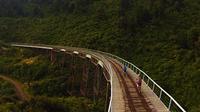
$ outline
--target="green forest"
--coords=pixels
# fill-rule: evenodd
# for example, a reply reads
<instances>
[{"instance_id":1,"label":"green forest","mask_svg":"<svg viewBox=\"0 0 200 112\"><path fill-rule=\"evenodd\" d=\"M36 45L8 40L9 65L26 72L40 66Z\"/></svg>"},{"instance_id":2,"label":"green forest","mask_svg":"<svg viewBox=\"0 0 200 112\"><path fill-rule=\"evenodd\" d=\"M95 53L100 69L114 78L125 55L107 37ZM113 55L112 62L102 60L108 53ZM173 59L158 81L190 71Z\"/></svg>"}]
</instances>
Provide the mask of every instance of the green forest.
<instances>
[{"instance_id":1,"label":"green forest","mask_svg":"<svg viewBox=\"0 0 200 112\"><path fill-rule=\"evenodd\" d=\"M133 63L143 70L148 74L169 93L189 112L200 112L200 84L199 86L200 78L200 12L200 0L0 0L0 40L7 43L12 42L27 43L46 44L71 46L95 49L108 52L119 56ZM4 66L1 63L8 62L1 59L0 61L0 66ZM12 94L12 88L7 91ZM37 99L43 101L42 97ZM45 85L45 81L40 83ZM17 60L9 59L15 62ZM54 101L53 99L47 99L49 100ZM2 86L9 86L5 84ZM27 79L21 79L22 81Z\"/></svg>"}]
</instances>

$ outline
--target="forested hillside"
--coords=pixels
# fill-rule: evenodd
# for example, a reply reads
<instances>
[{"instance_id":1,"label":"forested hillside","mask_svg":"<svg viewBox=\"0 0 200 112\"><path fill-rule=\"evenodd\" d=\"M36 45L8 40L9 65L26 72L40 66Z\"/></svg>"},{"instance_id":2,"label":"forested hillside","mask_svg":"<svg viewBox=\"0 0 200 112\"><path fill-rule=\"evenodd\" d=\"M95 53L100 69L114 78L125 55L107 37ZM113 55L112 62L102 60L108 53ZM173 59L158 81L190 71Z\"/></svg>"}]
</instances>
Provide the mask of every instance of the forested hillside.
<instances>
[{"instance_id":1,"label":"forested hillside","mask_svg":"<svg viewBox=\"0 0 200 112\"><path fill-rule=\"evenodd\" d=\"M0 40L6 42L19 42L38 43L53 44L91 48L109 52L120 56L134 63L145 71L165 89L186 109L190 112L196 112L200 111L200 84L199 86L200 78L200 12L200 0L117 0L0 0Z\"/></svg>"}]
</instances>

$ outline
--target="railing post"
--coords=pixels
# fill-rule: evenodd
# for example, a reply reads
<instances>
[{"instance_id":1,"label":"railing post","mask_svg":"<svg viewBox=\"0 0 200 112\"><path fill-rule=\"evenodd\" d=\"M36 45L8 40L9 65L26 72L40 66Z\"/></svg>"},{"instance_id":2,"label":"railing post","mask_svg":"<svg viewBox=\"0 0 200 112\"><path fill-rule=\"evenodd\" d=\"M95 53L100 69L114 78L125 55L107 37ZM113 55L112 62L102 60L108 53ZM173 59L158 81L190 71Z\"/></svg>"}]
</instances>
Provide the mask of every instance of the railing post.
<instances>
[{"instance_id":1,"label":"railing post","mask_svg":"<svg viewBox=\"0 0 200 112\"><path fill-rule=\"evenodd\" d=\"M169 101L168 109L170 110L172 101L171 97L170 99L170 103Z\"/></svg>"},{"instance_id":2,"label":"railing post","mask_svg":"<svg viewBox=\"0 0 200 112\"><path fill-rule=\"evenodd\" d=\"M144 80L145 75L143 74L142 80L143 79Z\"/></svg>"},{"instance_id":3,"label":"railing post","mask_svg":"<svg viewBox=\"0 0 200 112\"><path fill-rule=\"evenodd\" d=\"M162 94L162 90L160 90L160 94L159 97L161 100Z\"/></svg>"},{"instance_id":4,"label":"railing post","mask_svg":"<svg viewBox=\"0 0 200 112\"><path fill-rule=\"evenodd\" d=\"M153 86L152 90L154 91L155 88L155 84L153 82Z\"/></svg>"},{"instance_id":5,"label":"railing post","mask_svg":"<svg viewBox=\"0 0 200 112\"><path fill-rule=\"evenodd\" d=\"M148 77L147 84L149 87L149 79Z\"/></svg>"}]
</instances>

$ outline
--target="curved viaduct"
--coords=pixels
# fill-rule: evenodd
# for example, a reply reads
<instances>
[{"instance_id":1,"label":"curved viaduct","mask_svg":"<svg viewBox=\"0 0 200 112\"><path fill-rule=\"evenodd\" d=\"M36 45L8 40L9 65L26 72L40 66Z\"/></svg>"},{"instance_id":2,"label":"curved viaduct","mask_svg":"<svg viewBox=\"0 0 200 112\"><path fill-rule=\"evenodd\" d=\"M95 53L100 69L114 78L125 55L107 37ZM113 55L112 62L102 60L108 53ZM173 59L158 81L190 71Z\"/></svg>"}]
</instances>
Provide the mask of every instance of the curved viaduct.
<instances>
[{"instance_id":1,"label":"curved viaduct","mask_svg":"<svg viewBox=\"0 0 200 112\"><path fill-rule=\"evenodd\" d=\"M176 112L186 112L177 102L174 98L173 98L144 72L133 64L121 58L111 54L99 51L81 48L69 47L59 46L43 45L21 44L11 44L11 46L16 47L36 49L41 49L45 50L50 51L51 59L52 61L53 59L53 54L57 52L63 52L63 53L76 55L81 57L85 57L91 60L95 64L100 66L103 70L104 76L106 80L110 87L109 92L106 96L108 98L106 98L108 103L106 105L105 111L110 112L171 112L169 111ZM139 73L142 78L142 81L141 94L137 88L136 83L135 83ZM127 65L127 73L123 73L123 67Z\"/></svg>"}]
</instances>

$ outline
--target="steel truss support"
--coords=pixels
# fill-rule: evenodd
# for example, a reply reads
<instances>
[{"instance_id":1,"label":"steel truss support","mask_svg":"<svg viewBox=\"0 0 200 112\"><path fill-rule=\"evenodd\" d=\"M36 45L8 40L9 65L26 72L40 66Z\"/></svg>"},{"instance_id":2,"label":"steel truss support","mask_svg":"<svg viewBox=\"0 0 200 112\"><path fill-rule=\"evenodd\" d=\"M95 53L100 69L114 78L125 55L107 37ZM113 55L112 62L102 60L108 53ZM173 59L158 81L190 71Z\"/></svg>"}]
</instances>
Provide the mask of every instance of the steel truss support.
<instances>
[{"instance_id":1,"label":"steel truss support","mask_svg":"<svg viewBox=\"0 0 200 112\"><path fill-rule=\"evenodd\" d=\"M87 92L88 82L89 68L89 62L88 64L89 60L88 58L85 58L83 66L83 70L81 83L80 88L80 92L82 96L87 96Z\"/></svg>"},{"instance_id":2,"label":"steel truss support","mask_svg":"<svg viewBox=\"0 0 200 112\"><path fill-rule=\"evenodd\" d=\"M96 98L98 98L100 86L100 68L102 68L98 65L96 65L95 70L94 78L93 82L94 80L93 85L93 90L94 94L93 92L93 98L95 102Z\"/></svg>"},{"instance_id":3,"label":"steel truss support","mask_svg":"<svg viewBox=\"0 0 200 112\"><path fill-rule=\"evenodd\" d=\"M59 59L58 61L59 65L62 69L65 67L65 61L67 56L66 55L64 52L58 52L58 55L55 57Z\"/></svg>"},{"instance_id":4,"label":"steel truss support","mask_svg":"<svg viewBox=\"0 0 200 112\"><path fill-rule=\"evenodd\" d=\"M76 75L75 77L76 73L76 63L75 65L76 61L76 57L73 53L73 55L71 55L71 59L72 61L70 65L71 71L70 69L71 73L71 77L69 79L69 84L68 93L71 95L73 95L75 87L74 88L75 79Z\"/></svg>"},{"instance_id":5,"label":"steel truss support","mask_svg":"<svg viewBox=\"0 0 200 112\"><path fill-rule=\"evenodd\" d=\"M61 63L61 67L64 68L65 66L66 54L62 53Z\"/></svg>"},{"instance_id":6,"label":"steel truss support","mask_svg":"<svg viewBox=\"0 0 200 112\"><path fill-rule=\"evenodd\" d=\"M54 50L50 50L50 61L53 63L55 63L56 59L56 52Z\"/></svg>"}]
</instances>

